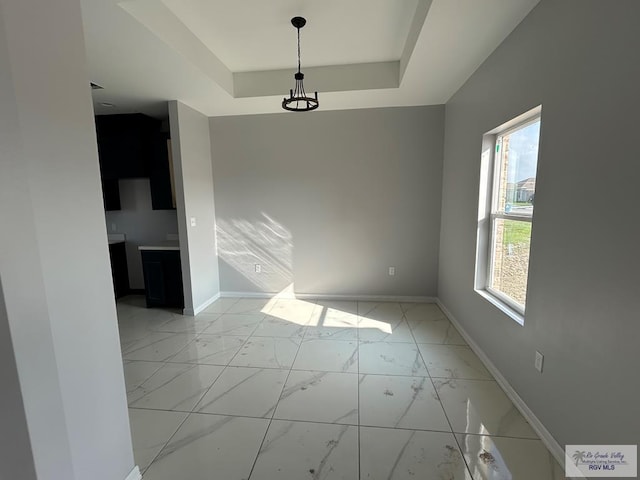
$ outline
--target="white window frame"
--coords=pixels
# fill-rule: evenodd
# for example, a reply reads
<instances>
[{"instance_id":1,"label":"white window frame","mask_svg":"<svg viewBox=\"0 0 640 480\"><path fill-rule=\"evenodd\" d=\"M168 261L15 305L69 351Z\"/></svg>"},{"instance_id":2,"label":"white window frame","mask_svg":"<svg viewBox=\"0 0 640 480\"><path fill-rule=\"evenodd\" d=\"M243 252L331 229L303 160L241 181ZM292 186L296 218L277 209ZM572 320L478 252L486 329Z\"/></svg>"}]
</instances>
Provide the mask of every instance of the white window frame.
<instances>
[{"instance_id":1,"label":"white window frame","mask_svg":"<svg viewBox=\"0 0 640 480\"><path fill-rule=\"evenodd\" d=\"M541 111L543 107L539 106L488 132L483 136L483 150L480 183L480 194L475 286L475 291L518 323L523 326L526 306L521 305L506 294L490 286L493 278L494 262L494 243L496 224L498 219L524 221L533 224L533 216L528 216L498 211L499 195L500 187L499 183L502 160L502 147L496 155L496 146L503 137L541 120Z\"/></svg>"}]
</instances>

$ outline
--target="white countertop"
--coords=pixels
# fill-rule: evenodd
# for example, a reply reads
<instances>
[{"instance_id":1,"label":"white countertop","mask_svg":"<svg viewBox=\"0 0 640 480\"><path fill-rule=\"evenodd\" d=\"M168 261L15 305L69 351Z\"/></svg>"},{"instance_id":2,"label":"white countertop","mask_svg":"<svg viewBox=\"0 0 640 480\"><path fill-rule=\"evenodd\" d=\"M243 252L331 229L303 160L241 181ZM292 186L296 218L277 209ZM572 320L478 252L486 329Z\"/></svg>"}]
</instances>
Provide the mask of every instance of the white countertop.
<instances>
[{"instance_id":1,"label":"white countertop","mask_svg":"<svg viewBox=\"0 0 640 480\"><path fill-rule=\"evenodd\" d=\"M179 243L176 241L160 241L150 245L142 245L138 247L138 250L180 250Z\"/></svg>"}]
</instances>

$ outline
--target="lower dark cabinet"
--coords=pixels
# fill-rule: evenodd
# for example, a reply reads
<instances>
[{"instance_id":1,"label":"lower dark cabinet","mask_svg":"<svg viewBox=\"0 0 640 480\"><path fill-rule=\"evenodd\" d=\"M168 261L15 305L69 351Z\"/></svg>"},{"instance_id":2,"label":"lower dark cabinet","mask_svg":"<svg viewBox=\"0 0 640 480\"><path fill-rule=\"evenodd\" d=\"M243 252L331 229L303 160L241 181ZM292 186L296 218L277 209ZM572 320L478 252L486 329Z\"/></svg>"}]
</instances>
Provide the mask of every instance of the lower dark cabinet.
<instances>
[{"instance_id":1,"label":"lower dark cabinet","mask_svg":"<svg viewBox=\"0 0 640 480\"><path fill-rule=\"evenodd\" d=\"M184 300L180 254L179 250L141 250L145 287L146 303L147 307L165 307L184 308Z\"/></svg>"},{"instance_id":2,"label":"lower dark cabinet","mask_svg":"<svg viewBox=\"0 0 640 480\"><path fill-rule=\"evenodd\" d=\"M121 242L117 243L109 244L109 249L112 275L114 290L116 299L129 294L130 289L126 251L125 242Z\"/></svg>"}]
</instances>

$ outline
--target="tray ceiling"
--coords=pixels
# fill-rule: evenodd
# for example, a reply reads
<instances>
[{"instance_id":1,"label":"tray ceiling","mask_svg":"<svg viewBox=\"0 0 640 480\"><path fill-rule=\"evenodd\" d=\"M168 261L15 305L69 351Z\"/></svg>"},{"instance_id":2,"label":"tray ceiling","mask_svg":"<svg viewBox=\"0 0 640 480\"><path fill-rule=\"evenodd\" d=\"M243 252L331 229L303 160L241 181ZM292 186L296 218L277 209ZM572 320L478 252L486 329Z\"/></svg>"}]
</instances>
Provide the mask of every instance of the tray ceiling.
<instances>
[{"instance_id":1,"label":"tray ceiling","mask_svg":"<svg viewBox=\"0 0 640 480\"><path fill-rule=\"evenodd\" d=\"M307 91L319 91L322 110L441 104L446 102L540 0L326 0L319 2L296 0L105 0L81 0L90 80L105 88L93 91L95 113L124 113L138 111L158 116L166 115L166 101L177 99L209 116L280 112L280 101L293 85L293 75L296 65L296 33L289 20L296 15L306 16L308 23L301 31L302 63Z\"/></svg>"}]
</instances>

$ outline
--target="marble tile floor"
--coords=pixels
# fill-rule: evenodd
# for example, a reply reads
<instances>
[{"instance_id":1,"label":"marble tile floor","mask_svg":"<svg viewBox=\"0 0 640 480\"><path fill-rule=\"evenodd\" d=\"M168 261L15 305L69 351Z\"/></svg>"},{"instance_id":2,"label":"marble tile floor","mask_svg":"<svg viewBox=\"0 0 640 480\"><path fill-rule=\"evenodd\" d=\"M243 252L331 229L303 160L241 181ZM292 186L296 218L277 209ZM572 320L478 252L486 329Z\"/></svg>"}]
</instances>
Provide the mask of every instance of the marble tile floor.
<instances>
[{"instance_id":1,"label":"marble tile floor","mask_svg":"<svg viewBox=\"0 0 640 480\"><path fill-rule=\"evenodd\" d=\"M118 301L118 317L135 459L146 480L378 480L440 479L467 480L547 480L564 478L562 469L437 305L276 299L220 299L196 317L186 317L175 311L145 308L143 297L131 296Z\"/></svg>"}]
</instances>

